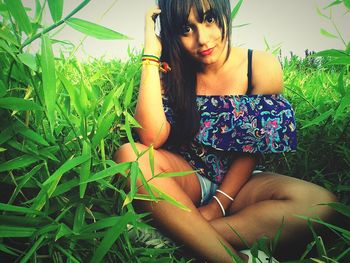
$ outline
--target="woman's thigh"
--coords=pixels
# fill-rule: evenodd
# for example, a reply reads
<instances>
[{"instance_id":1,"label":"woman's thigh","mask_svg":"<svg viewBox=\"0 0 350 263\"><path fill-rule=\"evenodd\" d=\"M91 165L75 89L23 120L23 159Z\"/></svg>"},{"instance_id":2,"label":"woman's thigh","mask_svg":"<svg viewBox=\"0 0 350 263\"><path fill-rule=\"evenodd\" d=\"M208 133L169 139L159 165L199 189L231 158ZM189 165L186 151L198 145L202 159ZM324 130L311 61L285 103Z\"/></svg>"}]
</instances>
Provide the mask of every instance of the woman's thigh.
<instances>
[{"instance_id":1,"label":"woman's thigh","mask_svg":"<svg viewBox=\"0 0 350 263\"><path fill-rule=\"evenodd\" d=\"M331 202L336 200L335 196L325 189L315 184L295 178L279 174L267 172L262 172L252 176L250 180L245 184L237 195L230 209L230 213L235 213L255 203L267 200L288 200L298 204L306 209L319 204Z\"/></svg>"},{"instance_id":2,"label":"woman's thigh","mask_svg":"<svg viewBox=\"0 0 350 263\"><path fill-rule=\"evenodd\" d=\"M154 162L154 173L157 174L167 172L175 172L192 171L193 169L183 157L178 154L169 151L164 149L159 148L159 149L154 150L153 154ZM198 204L200 200L201 191L199 182L196 173L190 173L182 176L177 176L169 178L164 178L152 179L154 182L156 179L158 183L172 181L178 185L188 196L194 204ZM130 143L128 143L121 146L115 154L113 159L118 163L123 162L135 161L137 157L132 148ZM150 179L152 178L152 174L150 166L150 162L149 153L145 153L138 159L138 163L146 179ZM140 143L136 143L136 147L140 153L150 148Z\"/></svg>"}]
</instances>

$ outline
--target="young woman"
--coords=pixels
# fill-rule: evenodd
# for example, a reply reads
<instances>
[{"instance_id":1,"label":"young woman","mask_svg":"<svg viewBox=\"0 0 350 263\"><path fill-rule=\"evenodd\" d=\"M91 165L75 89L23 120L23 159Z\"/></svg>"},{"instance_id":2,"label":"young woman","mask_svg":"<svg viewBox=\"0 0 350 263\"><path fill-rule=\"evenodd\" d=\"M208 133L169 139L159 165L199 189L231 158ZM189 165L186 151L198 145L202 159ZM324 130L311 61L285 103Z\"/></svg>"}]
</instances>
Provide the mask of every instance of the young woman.
<instances>
[{"instance_id":1,"label":"young woman","mask_svg":"<svg viewBox=\"0 0 350 263\"><path fill-rule=\"evenodd\" d=\"M155 173L195 170L192 174L179 177L152 179L151 184L170 195L189 208L190 212L178 208L166 202L138 202L137 207L142 211L151 212L156 223L172 237L184 244L199 257L211 262L233 262L223 245L247 262L248 256L238 251L247 247L237 233L250 245L263 236L273 238L283 222L284 226L279 251L284 254L283 246L298 239L302 240L307 232L307 222L294 215L313 216L328 219L333 212L326 206L316 205L335 201L335 197L329 192L317 185L287 176L254 170L260 153L278 153L295 150L296 144L294 113L289 103L281 94L283 85L281 68L277 59L265 52L248 50L231 46L231 24L229 0L159 0L159 6L150 9L146 14L144 51L142 66L142 75L135 117L143 128L137 130L139 137L138 150L143 151L153 144L154 150ZM121 147L115 155L115 162L135 161L135 154L129 143ZM139 165L146 178L151 178L148 155L139 158ZM160 16L160 38L155 31L155 19ZM141 186L139 193L148 193ZM164 64L159 61L166 61L172 70ZM159 68L168 73L160 73Z\"/></svg>"}]
</instances>

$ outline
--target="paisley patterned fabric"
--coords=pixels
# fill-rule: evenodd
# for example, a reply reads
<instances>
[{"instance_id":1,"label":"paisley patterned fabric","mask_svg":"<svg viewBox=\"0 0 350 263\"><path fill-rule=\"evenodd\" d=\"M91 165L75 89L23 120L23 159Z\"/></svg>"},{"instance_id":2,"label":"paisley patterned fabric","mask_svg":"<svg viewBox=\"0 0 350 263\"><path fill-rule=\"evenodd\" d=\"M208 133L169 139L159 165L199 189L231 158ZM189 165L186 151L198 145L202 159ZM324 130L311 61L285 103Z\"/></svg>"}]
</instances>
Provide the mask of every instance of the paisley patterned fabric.
<instances>
[{"instance_id":1,"label":"paisley patterned fabric","mask_svg":"<svg viewBox=\"0 0 350 263\"><path fill-rule=\"evenodd\" d=\"M294 112L289 102L280 94L274 94L272 95L238 95L216 96L197 96L197 104L200 115L200 128L190 146L183 145L178 151L189 163L195 170L199 170L201 175L216 183L220 183L228 170L233 157L233 153L279 153L291 151L295 151L297 146L295 121ZM177 125L174 121L173 112L166 97L163 97L163 106L167 119L171 125Z\"/></svg>"}]
</instances>

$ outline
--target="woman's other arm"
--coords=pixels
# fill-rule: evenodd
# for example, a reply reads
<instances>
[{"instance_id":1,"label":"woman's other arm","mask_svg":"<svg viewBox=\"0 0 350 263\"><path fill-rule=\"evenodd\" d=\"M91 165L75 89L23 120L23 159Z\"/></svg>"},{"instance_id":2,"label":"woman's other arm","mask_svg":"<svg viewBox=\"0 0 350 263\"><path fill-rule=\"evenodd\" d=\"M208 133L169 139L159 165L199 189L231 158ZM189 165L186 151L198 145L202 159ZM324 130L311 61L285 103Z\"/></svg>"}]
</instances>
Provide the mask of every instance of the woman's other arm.
<instances>
[{"instance_id":1,"label":"woman's other arm","mask_svg":"<svg viewBox=\"0 0 350 263\"><path fill-rule=\"evenodd\" d=\"M254 155L247 153L243 153L239 154L236 154L235 158L223 180L218 190L220 190L228 195L234 199L243 185L248 181L256 164L256 158ZM205 218L209 221L223 216L221 209L217 201L213 198L208 204L199 208L200 211L204 218ZM219 200L225 210L226 210L232 205L232 201L221 193L217 192L215 195Z\"/></svg>"},{"instance_id":2,"label":"woman's other arm","mask_svg":"<svg viewBox=\"0 0 350 263\"><path fill-rule=\"evenodd\" d=\"M167 140L170 130L170 125L167 121L163 108L162 97L162 90L159 69L157 66L152 64L153 65L142 65L142 70L140 88L135 113L135 117L142 127L143 128L136 129L142 143L148 146L153 144L154 148L158 148ZM159 39L156 35L154 29L154 16L160 13L160 9L157 7L153 7L146 12L145 23L145 31L144 54L160 57L161 53L161 44Z\"/></svg>"}]
</instances>

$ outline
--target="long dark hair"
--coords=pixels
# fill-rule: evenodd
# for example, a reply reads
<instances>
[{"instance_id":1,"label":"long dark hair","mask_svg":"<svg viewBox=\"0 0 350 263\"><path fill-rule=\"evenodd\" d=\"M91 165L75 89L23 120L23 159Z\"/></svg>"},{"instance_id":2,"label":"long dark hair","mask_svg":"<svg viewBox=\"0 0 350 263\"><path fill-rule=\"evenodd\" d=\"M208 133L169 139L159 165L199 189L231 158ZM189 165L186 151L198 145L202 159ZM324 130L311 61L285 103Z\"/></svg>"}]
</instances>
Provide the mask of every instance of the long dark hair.
<instances>
[{"instance_id":1,"label":"long dark hair","mask_svg":"<svg viewBox=\"0 0 350 263\"><path fill-rule=\"evenodd\" d=\"M196 63L183 49L180 40L180 36L182 32L183 26L187 24L188 19L191 8L194 8L201 22L204 16L205 7L210 9L222 33L222 41L227 36L228 44L228 48L226 58L227 60L230 52L231 36L231 10L229 0L158 0L158 4L161 10L160 19L161 29L160 34L162 45L162 51L161 60L168 62L172 69L170 73L164 75L163 79L165 94L168 98L169 103L174 112L174 120L176 124L172 127L170 136L168 142L174 145L180 145L189 143L193 138L199 128L199 115L196 102L196 73L199 67Z\"/></svg>"}]
</instances>

